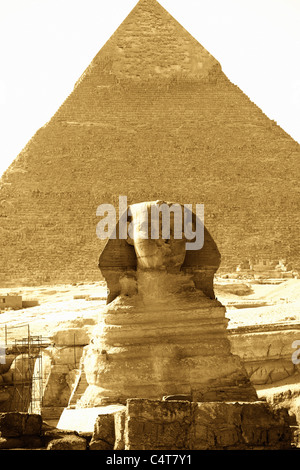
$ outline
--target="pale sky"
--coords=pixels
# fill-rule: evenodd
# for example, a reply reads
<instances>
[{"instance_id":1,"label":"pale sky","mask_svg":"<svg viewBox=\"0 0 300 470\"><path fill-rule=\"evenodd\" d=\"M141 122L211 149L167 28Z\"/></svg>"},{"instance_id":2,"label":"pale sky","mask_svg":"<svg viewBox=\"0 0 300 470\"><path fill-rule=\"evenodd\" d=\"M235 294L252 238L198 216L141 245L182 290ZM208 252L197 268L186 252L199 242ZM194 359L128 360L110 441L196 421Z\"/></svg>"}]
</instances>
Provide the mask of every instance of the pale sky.
<instances>
[{"instance_id":1,"label":"pale sky","mask_svg":"<svg viewBox=\"0 0 300 470\"><path fill-rule=\"evenodd\" d=\"M135 5L138 0L0 0L0 176L10 164L38 129L50 119L71 91L76 81L100 49ZM160 0L161 5L169 11L221 64L223 70L230 80L241 88L264 112L269 118L274 120L300 144L300 0Z\"/></svg>"}]
</instances>

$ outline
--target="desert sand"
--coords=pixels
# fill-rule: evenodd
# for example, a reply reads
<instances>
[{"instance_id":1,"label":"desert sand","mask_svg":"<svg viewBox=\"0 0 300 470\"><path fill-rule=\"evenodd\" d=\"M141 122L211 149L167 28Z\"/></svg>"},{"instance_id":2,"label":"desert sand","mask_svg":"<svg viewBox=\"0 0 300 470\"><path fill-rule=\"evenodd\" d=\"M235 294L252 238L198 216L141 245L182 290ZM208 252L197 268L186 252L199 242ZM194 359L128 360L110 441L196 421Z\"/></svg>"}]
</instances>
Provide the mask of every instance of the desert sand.
<instances>
[{"instance_id":1,"label":"desert sand","mask_svg":"<svg viewBox=\"0 0 300 470\"><path fill-rule=\"evenodd\" d=\"M63 284L59 285L47 285L32 287L17 287L9 289L5 288L0 289L0 295L17 293L22 295L24 300L35 300L39 301L39 306L17 310L4 310L0 315L0 340L3 344L5 324L8 328L9 339L19 338L27 335L27 325L30 325L30 334L51 337L53 330L61 327L78 327L82 325L94 325L105 306L106 292L106 284L100 281L92 283L82 283L74 285ZM230 320L228 328L237 328L241 326L272 324L300 324L300 279L283 280L279 285L265 284L257 284L252 281L215 278L215 290L216 296L227 308L226 316ZM241 286L245 287L245 283L247 288L242 290L251 294L237 295ZM235 308L235 304L243 303L244 308ZM266 305L257 307L260 301Z\"/></svg>"}]
</instances>

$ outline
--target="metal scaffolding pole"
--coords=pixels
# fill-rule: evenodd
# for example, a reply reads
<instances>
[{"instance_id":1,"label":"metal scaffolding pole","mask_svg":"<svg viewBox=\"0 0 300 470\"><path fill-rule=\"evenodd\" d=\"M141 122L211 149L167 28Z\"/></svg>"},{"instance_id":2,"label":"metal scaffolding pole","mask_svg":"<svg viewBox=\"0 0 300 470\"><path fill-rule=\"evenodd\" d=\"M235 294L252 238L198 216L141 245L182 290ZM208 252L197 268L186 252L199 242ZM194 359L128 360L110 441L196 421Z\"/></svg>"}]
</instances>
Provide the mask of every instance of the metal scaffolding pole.
<instances>
[{"instance_id":1,"label":"metal scaffolding pole","mask_svg":"<svg viewBox=\"0 0 300 470\"><path fill-rule=\"evenodd\" d=\"M43 386L42 375L43 371L42 362L42 349L49 344L48 340L44 341L42 336L32 336L30 332L30 324L26 325L10 326L5 325L5 341L6 351L15 356L11 368L12 376L10 382L5 382L0 386L11 390L10 411L17 411L41 413L43 394ZM14 328L26 328L27 335L21 339L19 335L15 335L14 341L9 344L9 337L12 336Z\"/></svg>"}]
</instances>

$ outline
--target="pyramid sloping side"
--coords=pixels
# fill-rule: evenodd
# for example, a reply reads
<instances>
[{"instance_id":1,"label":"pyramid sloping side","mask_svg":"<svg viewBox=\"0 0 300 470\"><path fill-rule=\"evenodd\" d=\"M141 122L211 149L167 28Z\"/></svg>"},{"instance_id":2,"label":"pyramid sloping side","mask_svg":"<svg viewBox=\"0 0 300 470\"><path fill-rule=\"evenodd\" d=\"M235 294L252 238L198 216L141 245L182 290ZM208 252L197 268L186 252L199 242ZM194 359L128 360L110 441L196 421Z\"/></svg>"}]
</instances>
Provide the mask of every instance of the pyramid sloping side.
<instances>
[{"instance_id":1,"label":"pyramid sloping side","mask_svg":"<svg viewBox=\"0 0 300 470\"><path fill-rule=\"evenodd\" d=\"M264 254L276 260L285 257L297 267L299 248L299 145L250 101L246 95L228 80L215 60L204 53L204 49L160 7L148 1L142 0L99 53L78 82L74 90L47 125L37 132L1 180L0 201L1 280L66 281L99 279L98 262L99 254L105 243L96 238L96 208L103 203L111 203L118 207L118 195L128 196L128 204L156 199L205 204L205 225L215 240L222 255L222 266L234 266L245 258ZM179 41L176 46L176 66L162 73L157 61L169 48L155 43L155 60L149 59L148 68L154 74L134 74L133 57L142 64L146 53L135 47L120 61L115 46L130 36L133 42L154 49L150 39L143 42L151 4L164 21L151 23L151 33L155 38L155 24L162 32L165 21L174 30L173 41ZM182 72L188 42L180 46L182 37L190 41L191 57L197 54L197 49L207 57L206 65L195 69L191 65ZM170 59L165 56L164 63L174 64L174 54L170 50ZM131 15L144 15L144 21L134 22Z\"/></svg>"}]
</instances>

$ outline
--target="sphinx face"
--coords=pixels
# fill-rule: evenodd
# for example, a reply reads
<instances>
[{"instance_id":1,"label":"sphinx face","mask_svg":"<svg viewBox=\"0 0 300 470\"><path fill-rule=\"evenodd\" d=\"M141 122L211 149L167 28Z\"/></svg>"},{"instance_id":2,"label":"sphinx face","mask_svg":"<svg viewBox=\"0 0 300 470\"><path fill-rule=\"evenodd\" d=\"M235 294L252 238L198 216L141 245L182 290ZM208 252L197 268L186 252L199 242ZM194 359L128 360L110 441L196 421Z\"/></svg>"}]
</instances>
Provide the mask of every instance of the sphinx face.
<instances>
[{"instance_id":1,"label":"sphinx face","mask_svg":"<svg viewBox=\"0 0 300 470\"><path fill-rule=\"evenodd\" d=\"M136 204L131 207L131 214L132 220L128 231L130 237L127 242L134 245L139 269L155 269L160 270L164 269L171 270L179 270L184 261L186 252L185 248L186 240L184 236L182 217L179 217L179 212L175 213L170 210L168 216L164 217L156 211L161 203L155 202L151 202L146 204Z\"/></svg>"}]
</instances>

